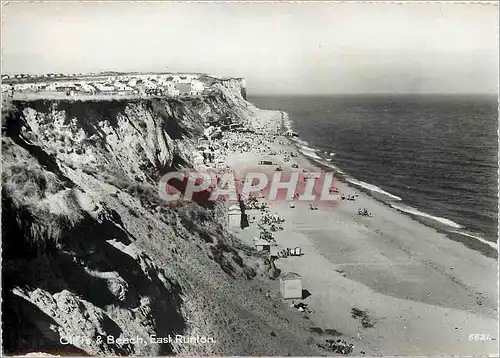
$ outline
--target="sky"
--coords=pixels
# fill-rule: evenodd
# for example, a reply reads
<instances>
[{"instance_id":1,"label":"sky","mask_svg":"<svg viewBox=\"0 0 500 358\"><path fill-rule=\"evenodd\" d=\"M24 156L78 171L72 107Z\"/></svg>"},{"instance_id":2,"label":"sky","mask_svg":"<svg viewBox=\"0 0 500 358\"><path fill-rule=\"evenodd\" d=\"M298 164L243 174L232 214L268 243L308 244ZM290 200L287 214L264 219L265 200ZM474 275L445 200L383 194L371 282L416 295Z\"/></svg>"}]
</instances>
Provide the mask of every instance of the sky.
<instances>
[{"instance_id":1,"label":"sky","mask_svg":"<svg viewBox=\"0 0 500 358\"><path fill-rule=\"evenodd\" d=\"M201 72L221 75L245 77L249 94L341 94L364 93L496 93L498 88L498 6L492 3L477 4L439 3L331 3L317 2L295 3L193 3L69 2L23 3L11 2L2 7L2 73L59 73L94 72L106 70L135 71Z\"/></svg>"}]
</instances>

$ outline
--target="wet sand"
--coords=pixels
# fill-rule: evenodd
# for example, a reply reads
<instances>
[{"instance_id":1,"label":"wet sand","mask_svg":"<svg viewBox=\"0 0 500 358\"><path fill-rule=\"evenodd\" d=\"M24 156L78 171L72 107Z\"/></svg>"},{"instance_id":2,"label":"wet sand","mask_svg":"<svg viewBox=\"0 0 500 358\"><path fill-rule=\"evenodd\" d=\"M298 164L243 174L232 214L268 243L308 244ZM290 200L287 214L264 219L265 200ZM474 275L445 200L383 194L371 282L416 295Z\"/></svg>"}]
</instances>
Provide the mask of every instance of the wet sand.
<instances>
[{"instance_id":1,"label":"wet sand","mask_svg":"<svg viewBox=\"0 0 500 358\"><path fill-rule=\"evenodd\" d=\"M342 182L334 184L342 194L358 194L355 201L341 200L336 207L318 205L318 210L310 210L308 204L295 201L296 207L291 209L287 202L269 202L270 209L285 218L284 230L272 234L281 248L301 246L304 256L277 259L275 266L283 272L298 272L303 278L303 288L311 294L303 300L314 312L310 315L311 325L340 332L343 338L356 343L354 354L359 355L362 350L368 355L497 355L498 345L497 260L486 256L407 216ZM270 157L261 151L232 152L226 159L226 163L236 171L255 166L258 161ZM255 120L270 133L281 126L281 111L259 111ZM287 169L293 162L313 173L321 171L302 155L285 163L282 157L275 155L272 160ZM282 136L272 140L269 135L269 146L274 150L297 151L292 142ZM258 231L255 223L238 233L240 238L250 246ZM361 319L352 317L352 308L366 311L370 327L363 327ZM367 208L373 217L357 216L358 208ZM470 340L470 334L484 334L486 339ZM279 281L275 290L279 293Z\"/></svg>"}]
</instances>

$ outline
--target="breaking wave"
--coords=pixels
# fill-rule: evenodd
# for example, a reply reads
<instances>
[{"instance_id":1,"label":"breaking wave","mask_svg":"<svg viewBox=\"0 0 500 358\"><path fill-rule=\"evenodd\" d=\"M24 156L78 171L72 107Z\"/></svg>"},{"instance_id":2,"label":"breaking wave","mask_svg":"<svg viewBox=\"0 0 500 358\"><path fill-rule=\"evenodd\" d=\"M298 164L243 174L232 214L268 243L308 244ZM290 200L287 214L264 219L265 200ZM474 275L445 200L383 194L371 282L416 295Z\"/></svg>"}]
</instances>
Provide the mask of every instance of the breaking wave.
<instances>
[{"instance_id":1,"label":"breaking wave","mask_svg":"<svg viewBox=\"0 0 500 358\"><path fill-rule=\"evenodd\" d=\"M342 174L346 174L346 173L336 166L332 164L329 161L327 162L322 161L319 163L334 170L338 173Z\"/></svg>"},{"instance_id":2,"label":"breaking wave","mask_svg":"<svg viewBox=\"0 0 500 358\"><path fill-rule=\"evenodd\" d=\"M423 212L422 212L415 208L408 206L391 204L391 207L400 211L410 214L426 218L454 228L459 229L463 227L459 224L451 220L445 218L434 216L430 214Z\"/></svg>"},{"instance_id":3,"label":"breaking wave","mask_svg":"<svg viewBox=\"0 0 500 358\"><path fill-rule=\"evenodd\" d=\"M312 148L305 146L301 146L299 150L299 152L308 157L315 159L322 159L321 157L316 154L316 150Z\"/></svg>"},{"instance_id":4,"label":"breaking wave","mask_svg":"<svg viewBox=\"0 0 500 358\"><path fill-rule=\"evenodd\" d=\"M321 157L320 157L313 151L304 150L300 150L301 153L306 156L314 159L321 159Z\"/></svg>"},{"instance_id":5,"label":"breaking wave","mask_svg":"<svg viewBox=\"0 0 500 358\"><path fill-rule=\"evenodd\" d=\"M392 199L393 200L399 201L403 200L401 198L397 196L387 192L380 188L372 184L371 184L351 178L346 178L346 181L353 184L370 191L379 193L384 195Z\"/></svg>"},{"instance_id":6,"label":"breaking wave","mask_svg":"<svg viewBox=\"0 0 500 358\"><path fill-rule=\"evenodd\" d=\"M489 241L481 237L474 235L461 231L453 230L449 230L450 233L454 233L469 237L473 238L481 242L486 244L495 249L498 250L498 243Z\"/></svg>"},{"instance_id":7,"label":"breaking wave","mask_svg":"<svg viewBox=\"0 0 500 358\"><path fill-rule=\"evenodd\" d=\"M289 117L288 113L281 111L283 121L283 125L287 131L290 130L292 130L292 123Z\"/></svg>"},{"instance_id":8,"label":"breaking wave","mask_svg":"<svg viewBox=\"0 0 500 358\"><path fill-rule=\"evenodd\" d=\"M292 136L291 140L295 143L297 147L308 147L309 149L309 143L306 141L302 139L295 137L294 139Z\"/></svg>"}]
</instances>

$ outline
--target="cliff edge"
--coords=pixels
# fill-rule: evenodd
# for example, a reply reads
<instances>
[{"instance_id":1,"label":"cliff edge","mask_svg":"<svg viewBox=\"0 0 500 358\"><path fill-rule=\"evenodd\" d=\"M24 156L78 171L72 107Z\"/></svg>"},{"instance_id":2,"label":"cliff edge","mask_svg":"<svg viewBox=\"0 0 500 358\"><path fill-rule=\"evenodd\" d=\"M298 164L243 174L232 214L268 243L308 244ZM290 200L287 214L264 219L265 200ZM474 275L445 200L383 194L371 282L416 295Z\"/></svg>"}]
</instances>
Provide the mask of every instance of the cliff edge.
<instances>
[{"instance_id":1,"label":"cliff edge","mask_svg":"<svg viewBox=\"0 0 500 358\"><path fill-rule=\"evenodd\" d=\"M221 202L207 208L194 203L169 208L159 201L156 189L159 177L169 170L191 167L196 144L203 131L207 118L219 118L228 114L242 123L252 123L259 110L246 101L244 89L235 81L226 84L213 80L211 93L203 96L180 98L148 98L83 101L45 99L13 101L2 110L2 144L3 348L5 354L40 352L55 354L124 355L207 354L236 355L306 355L314 353L304 320L286 308L279 299L266 296L271 286L258 253L239 242L224 228ZM168 341L175 335L212 338L207 344Z\"/></svg>"}]
</instances>

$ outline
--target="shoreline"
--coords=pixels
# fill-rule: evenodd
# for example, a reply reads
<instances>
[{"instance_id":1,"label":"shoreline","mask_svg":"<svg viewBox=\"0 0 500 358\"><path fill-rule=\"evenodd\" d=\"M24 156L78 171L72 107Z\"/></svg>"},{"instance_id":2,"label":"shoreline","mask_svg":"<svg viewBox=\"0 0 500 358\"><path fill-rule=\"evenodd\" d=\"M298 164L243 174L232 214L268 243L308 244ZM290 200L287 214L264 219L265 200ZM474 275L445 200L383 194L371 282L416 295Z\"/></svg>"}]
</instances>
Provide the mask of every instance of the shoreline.
<instances>
[{"instance_id":1,"label":"shoreline","mask_svg":"<svg viewBox=\"0 0 500 358\"><path fill-rule=\"evenodd\" d=\"M312 145L304 141L299 137L298 139L288 139L289 141L301 155L313 165L324 171L334 171L336 179L343 182L347 185L366 194L379 202L396 210L422 224L430 227L448 236L449 239L462 243L470 249L477 251L488 257L493 258L498 260L499 248L499 241L491 241L481 237L476 234L465 231L466 228L446 218L433 216L422 211L415 207L407 205L402 197L400 198L377 187L380 191L371 190L362 185L363 182L350 176L334 165L325 163L325 159L318 156L312 157L302 152L303 144ZM286 115L286 123L285 128L292 130L292 122L286 112L280 111ZM314 153L318 149L310 148ZM391 198L385 201L384 197ZM365 184L376 186L369 183L363 183ZM449 224L442 222L447 220ZM402 203L398 206L396 203Z\"/></svg>"},{"instance_id":2,"label":"shoreline","mask_svg":"<svg viewBox=\"0 0 500 358\"><path fill-rule=\"evenodd\" d=\"M301 155L313 165L323 170L328 171L334 170L336 179L357 190L364 193L380 203L384 205L400 212L425 226L432 228L445 235L450 239L462 243L470 249L482 253L484 256L498 260L498 242L492 242L482 238L463 232L461 232L444 224L441 225L434 220L430 219L426 220L421 215L413 214L409 212L395 208L392 204L398 201L389 201L381 199L373 191L360 186L355 185L346 180L347 176L343 173L336 172L334 168L328 166L314 159L304 155L301 152ZM298 145L294 142L294 146L298 149Z\"/></svg>"},{"instance_id":3,"label":"shoreline","mask_svg":"<svg viewBox=\"0 0 500 358\"><path fill-rule=\"evenodd\" d=\"M491 332L492 338L497 336L497 294L493 286L497 278L496 271L497 261L483 255L406 215L348 183L338 180L335 185L342 194L360 193L354 202L342 201L334 208L321 206L318 211L313 211L304 203L297 202L292 210L286 202L267 202L269 209L284 219L283 231L272 232L279 249L300 247L305 255L276 260L276 267L283 272L297 272L303 277L304 287L312 295L302 300L313 311L309 316L311 324L324 330L334 330L341 333L339 337L356 343L355 355L361 355L362 351L369 355L487 355L497 351L497 341L468 342L468 334L477 331ZM226 159L227 165L235 170L251 167L266 155L266 149L279 153L297 151L297 147L287 138L278 136L275 140L270 135L255 137L264 144L255 151L235 150ZM282 112L259 110L255 119L260 127L267 126L269 134L283 124ZM258 236L259 228L252 222L248 228L234 230L237 237L245 244L252 247L254 237ZM319 168L318 163L299 153L292 161L298 163L299 167L312 171ZM365 328L350 312L355 309L364 311L374 325ZM368 208L374 217L361 217L355 213L360 206ZM292 163L281 160L277 154L274 158L276 166L289 167ZM252 139L237 137L241 141ZM279 285L275 282L276 293ZM320 335L319 339L328 338Z\"/></svg>"}]
</instances>

